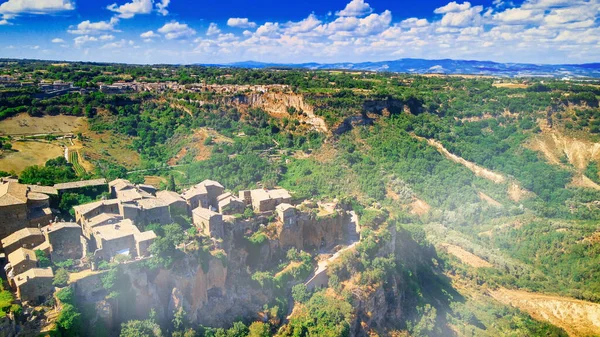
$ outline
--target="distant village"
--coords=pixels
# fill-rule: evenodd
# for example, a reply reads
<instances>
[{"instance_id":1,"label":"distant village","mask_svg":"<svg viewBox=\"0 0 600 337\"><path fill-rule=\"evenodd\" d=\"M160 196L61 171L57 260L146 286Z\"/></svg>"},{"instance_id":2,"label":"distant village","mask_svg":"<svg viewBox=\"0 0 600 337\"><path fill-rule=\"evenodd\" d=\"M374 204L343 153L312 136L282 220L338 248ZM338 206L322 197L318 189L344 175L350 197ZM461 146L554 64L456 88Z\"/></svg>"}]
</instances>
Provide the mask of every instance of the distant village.
<instances>
[{"instance_id":1,"label":"distant village","mask_svg":"<svg viewBox=\"0 0 600 337\"><path fill-rule=\"evenodd\" d=\"M0 183L0 234L7 279L22 302L43 303L54 291L52 268L40 268L36 251L43 251L53 263L69 260L78 261L87 257L94 261L112 261L121 255L126 259L143 259L149 257L149 247L157 236L153 231L142 231L149 224L171 224L176 216L183 215L191 219L199 234L213 239L218 243L224 237L224 227L235 222L238 216L250 207L256 215L272 215L282 228L293 227L302 215L292 203L292 196L284 189L257 189L240 191L237 196L229 192L217 181L206 180L182 192L158 190L153 186L141 184L136 185L124 179L118 179L110 182L100 179L58 184L51 187L20 184L17 179L3 178ZM74 222L61 222L51 207L53 199L66 192L84 192L89 188L99 188L110 193L110 197L94 202L73 207L75 216Z\"/></svg>"},{"instance_id":2,"label":"distant village","mask_svg":"<svg viewBox=\"0 0 600 337\"><path fill-rule=\"evenodd\" d=\"M183 92L204 92L225 93L248 92L257 92L262 93L273 90L278 90L283 91L290 88L286 85L224 85L200 83L188 84L180 84L174 81L163 82L125 81L118 81L110 84L98 82L97 87L91 88L82 88L75 86L73 82L42 80L37 83L31 80L25 81L18 80L12 76L8 75L0 75L0 88L25 88L30 87L39 89L40 93L34 95L35 98L46 99L74 92L85 94L96 91L106 94L124 94L138 92L145 92L162 93L166 91Z\"/></svg>"}]
</instances>

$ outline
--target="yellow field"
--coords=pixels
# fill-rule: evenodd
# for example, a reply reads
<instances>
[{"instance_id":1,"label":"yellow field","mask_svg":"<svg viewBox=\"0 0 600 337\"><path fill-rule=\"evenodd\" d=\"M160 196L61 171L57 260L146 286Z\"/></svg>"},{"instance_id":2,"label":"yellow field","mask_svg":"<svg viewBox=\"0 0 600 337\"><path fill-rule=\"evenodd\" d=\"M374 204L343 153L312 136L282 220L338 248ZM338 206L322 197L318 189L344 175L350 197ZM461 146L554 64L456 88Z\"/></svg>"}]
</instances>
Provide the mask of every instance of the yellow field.
<instances>
[{"instance_id":1,"label":"yellow field","mask_svg":"<svg viewBox=\"0 0 600 337\"><path fill-rule=\"evenodd\" d=\"M62 115L38 117L30 117L27 113L23 113L16 116L0 121L0 135L27 135L53 133L63 134L66 133L75 133L83 124L86 118L82 117L68 116Z\"/></svg>"},{"instance_id":2,"label":"yellow field","mask_svg":"<svg viewBox=\"0 0 600 337\"><path fill-rule=\"evenodd\" d=\"M5 153L0 159L0 170L8 172L14 171L19 174L22 171L28 166L39 165L43 166L47 160L62 156L64 155L64 148L56 142L52 143L37 141L18 141L12 143L13 148L16 152Z\"/></svg>"}]
</instances>

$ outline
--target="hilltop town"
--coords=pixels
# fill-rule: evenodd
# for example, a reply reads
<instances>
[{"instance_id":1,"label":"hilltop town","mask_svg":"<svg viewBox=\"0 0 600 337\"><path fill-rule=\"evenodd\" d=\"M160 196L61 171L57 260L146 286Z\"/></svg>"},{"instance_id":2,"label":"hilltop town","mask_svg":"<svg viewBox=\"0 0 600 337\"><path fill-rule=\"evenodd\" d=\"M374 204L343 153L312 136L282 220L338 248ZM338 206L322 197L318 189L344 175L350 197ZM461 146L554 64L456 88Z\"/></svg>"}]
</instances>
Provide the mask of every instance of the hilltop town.
<instances>
[{"instance_id":1,"label":"hilltop town","mask_svg":"<svg viewBox=\"0 0 600 337\"><path fill-rule=\"evenodd\" d=\"M240 190L238 195L227 191L218 181L206 180L181 191L158 190L150 185L134 184L124 178L107 182L103 179L56 184L52 187L20 184L17 179L3 178L0 185L0 218L2 222L3 237L1 245L6 261L4 268L8 282L25 310L46 303L64 286L84 288L107 263L140 263L153 257L151 247L157 236L151 228L183 221L189 228L188 233L210 243L210 251L236 255L235 236L255 237L259 234L268 233L269 239L275 241L283 253L290 249L316 249L323 254L337 246L336 251L358 242L357 221L335 201L331 203L317 203L307 200L298 203L286 189L268 189ZM54 199L67 191L83 193L91 188L106 192L99 201L73 206L74 218L72 222L57 219L63 215L53 213ZM320 266L306 281L310 290L327 285L326 266ZM67 282L57 283L53 268L69 265ZM186 243L179 248L186 251Z\"/></svg>"}]
</instances>

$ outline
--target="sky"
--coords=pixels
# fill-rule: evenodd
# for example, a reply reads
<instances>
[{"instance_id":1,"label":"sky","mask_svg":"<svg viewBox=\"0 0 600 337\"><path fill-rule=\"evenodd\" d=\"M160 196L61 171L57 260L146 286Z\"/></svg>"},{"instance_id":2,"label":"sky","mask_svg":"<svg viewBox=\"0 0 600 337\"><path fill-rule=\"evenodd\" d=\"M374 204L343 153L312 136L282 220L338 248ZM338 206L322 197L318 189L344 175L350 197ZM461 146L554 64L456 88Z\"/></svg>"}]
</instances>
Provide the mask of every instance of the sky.
<instances>
[{"instance_id":1,"label":"sky","mask_svg":"<svg viewBox=\"0 0 600 337\"><path fill-rule=\"evenodd\" d=\"M427 0L332 0L310 1L258 0L0 0L0 58L26 58L54 60L112 62L143 64L168 63L173 64L216 63L220 64L250 60L264 62L290 63L317 62L324 63L378 61L406 58L487 60L501 62L552 64L600 62L600 0L475 0L469 1Z\"/></svg>"}]
</instances>

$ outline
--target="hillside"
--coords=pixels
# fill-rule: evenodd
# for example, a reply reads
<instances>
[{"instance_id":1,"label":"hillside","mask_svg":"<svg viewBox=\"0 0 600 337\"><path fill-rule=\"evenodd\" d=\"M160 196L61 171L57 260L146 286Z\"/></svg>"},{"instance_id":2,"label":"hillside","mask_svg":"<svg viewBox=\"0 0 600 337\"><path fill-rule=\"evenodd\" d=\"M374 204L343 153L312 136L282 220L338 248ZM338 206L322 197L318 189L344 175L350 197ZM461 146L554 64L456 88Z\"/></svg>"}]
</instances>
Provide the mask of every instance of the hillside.
<instances>
[{"instance_id":1,"label":"hillside","mask_svg":"<svg viewBox=\"0 0 600 337\"><path fill-rule=\"evenodd\" d=\"M597 82L578 82L559 79L441 76L353 71L329 71L313 69L246 69L242 68L106 65L75 63L60 68L38 60L1 65L0 74L13 76L16 82L51 80L71 81L78 89L61 96L38 99L32 87L0 88L0 172L17 175L23 184L46 185L89 178L126 178L138 185L150 180L160 188L180 192L207 179L218 181L236 196L240 190L279 187L287 189L308 220L301 231L275 225L278 214L237 213L221 239L189 234L190 220L181 216L182 225L148 225L159 237L150 259L102 265L108 278L94 274L88 279L91 291L75 287L75 299L70 299L81 313L81 329L91 336L104 329L112 335L143 328L204 336L246 336L261 330L260 336L579 336L596 333L600 285L599 227L600 213L600 88ZM532 74L553 70L489 64L486 75ZM73 193L56 201L63 217L70 217L72 206L93 201L89 195ZM47 161L50 147L77 152L77 162ZM596 67L562 66L570 72L564 76L595 75ZM398 69L438 64L406 60L397 62ZM467 71L464 63L442 64L453 73ZM383 65L358 65L359 70ZM14 162L16 155L31 159Z\"/></svg>"}]
</instances>

